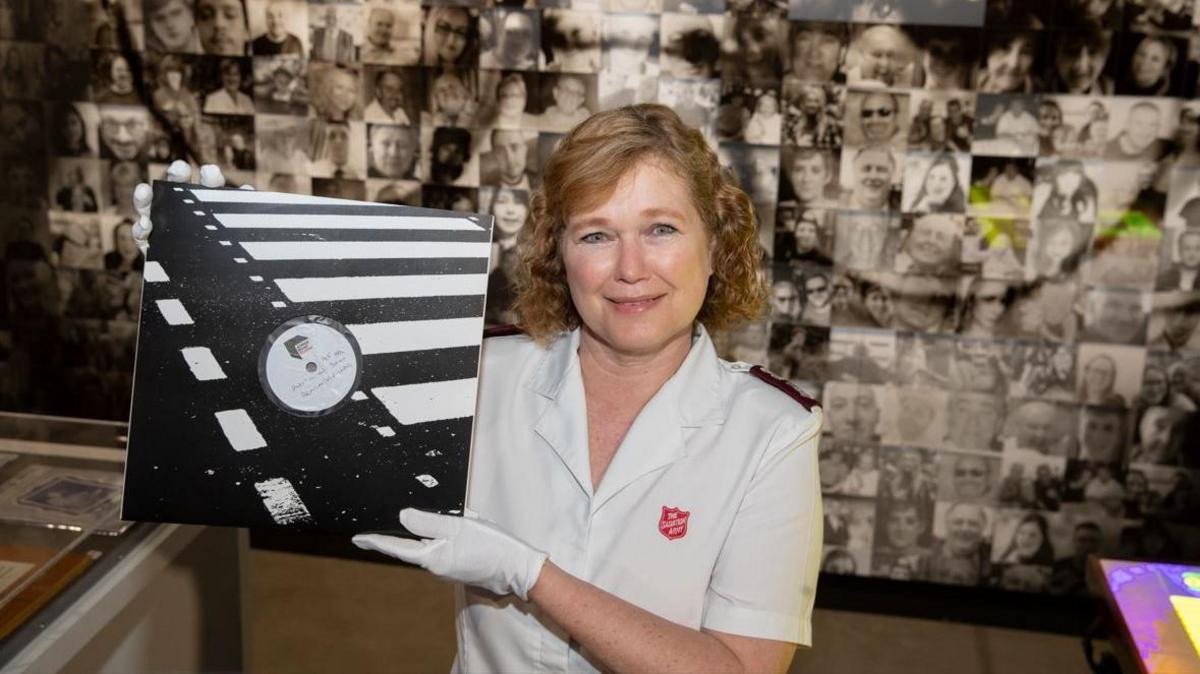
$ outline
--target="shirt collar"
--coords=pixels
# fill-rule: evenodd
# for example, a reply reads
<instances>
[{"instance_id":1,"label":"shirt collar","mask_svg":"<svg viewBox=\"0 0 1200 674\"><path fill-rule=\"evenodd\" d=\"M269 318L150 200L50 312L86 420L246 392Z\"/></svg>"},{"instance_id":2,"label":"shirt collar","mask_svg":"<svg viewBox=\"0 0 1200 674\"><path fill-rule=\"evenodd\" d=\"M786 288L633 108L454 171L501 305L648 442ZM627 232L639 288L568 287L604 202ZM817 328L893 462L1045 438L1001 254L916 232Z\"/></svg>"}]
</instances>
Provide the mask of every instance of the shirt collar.
<instances>
[{"instance_id":1,"label":"shirt collar","mask_svg":"<svg viewBox=\"0 0 1200 674\"><path fill-rule=\"evenodd\" d=\"M721 424L724 420L727 392L723 392L721 385L723 370L712 341L705 327L697 321L694 328L692 346L681 366L663 385L655 397L669 396L675 399L674 408L678 410L679 424L684 427L696 427ZM581 329L577 328L562 335L551 344L529 383L533 390L544 397L558 399L567 378L578 365L578 353Z\"/></svg>"}]
</instances>

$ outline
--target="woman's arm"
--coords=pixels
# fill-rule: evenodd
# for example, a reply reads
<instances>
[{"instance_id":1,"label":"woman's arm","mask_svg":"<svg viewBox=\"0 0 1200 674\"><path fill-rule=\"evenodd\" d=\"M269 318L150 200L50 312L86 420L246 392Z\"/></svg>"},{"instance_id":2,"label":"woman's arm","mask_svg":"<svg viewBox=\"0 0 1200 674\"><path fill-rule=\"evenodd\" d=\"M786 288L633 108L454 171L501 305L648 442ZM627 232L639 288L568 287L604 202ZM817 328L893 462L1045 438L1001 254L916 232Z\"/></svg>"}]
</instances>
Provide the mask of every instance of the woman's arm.
<instances>
[{"instance_id":1,"label":"woman's arm","mask_svg":"<svg viewBox=\"0 0 1200 674\"><path fill-rule=\"evenodd\" d=\"M547 560L529 595L530 599L590 653L615 672L786 672L796 649L794 643L741 636L716 631L696 630L671 622L572 576Z\"/></svg>"}]
</instances>

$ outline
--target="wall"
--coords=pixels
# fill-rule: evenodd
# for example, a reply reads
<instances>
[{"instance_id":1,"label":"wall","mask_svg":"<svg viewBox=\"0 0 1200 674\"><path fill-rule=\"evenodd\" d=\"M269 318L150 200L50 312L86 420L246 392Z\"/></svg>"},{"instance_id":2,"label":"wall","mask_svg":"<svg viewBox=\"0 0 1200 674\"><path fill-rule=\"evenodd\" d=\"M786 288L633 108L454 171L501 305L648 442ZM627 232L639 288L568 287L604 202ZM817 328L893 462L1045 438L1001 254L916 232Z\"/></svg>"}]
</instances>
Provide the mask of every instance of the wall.
<instances>
[{"instance_id":1,"label":"wall","mask_svg":"<svg viewBox=\"0 0 1200 674\"><path fill-rule=\"evenodd\" d=\"M1194 7L1179 0L925 0L775 3L768 0L579 0L472 7L290 0L128 0L114 3L10 0L0 12L0 127L5 267L0 333L0 409L119 420L126 416L140 291L140 259L128 240L131 189L177 157L221 165L232 184L496 213L499 231L488 318L504 322L512 242L545 159L561 133L591 111L642 101L663 101L704 133L756 203L772 299L770 317L718 339L726 357L765 364L825 401L830 436L821 452L827 571L1065 593L1081 591L1080 561L1089 550L1131 556L1195 557L1200 415L1200 285L1200 159Z\"/></svg>"}]
</instances>

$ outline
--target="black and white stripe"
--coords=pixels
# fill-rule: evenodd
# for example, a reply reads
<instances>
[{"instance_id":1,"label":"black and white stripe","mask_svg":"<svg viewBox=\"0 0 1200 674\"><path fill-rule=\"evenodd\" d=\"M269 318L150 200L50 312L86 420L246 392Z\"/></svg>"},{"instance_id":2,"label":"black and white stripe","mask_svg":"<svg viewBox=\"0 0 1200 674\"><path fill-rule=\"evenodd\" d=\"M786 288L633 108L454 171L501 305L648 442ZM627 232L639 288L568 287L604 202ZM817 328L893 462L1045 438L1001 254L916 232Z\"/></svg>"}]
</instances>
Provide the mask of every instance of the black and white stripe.
<instances>
[{"instance_id":1,"label":"black and white stripe","mask_svg":"<svg viewBox=\"0 0 1200 674\"><path fill-rule=\"evenodd\" d=\"M160 310L143 312L127 468L126 518L245 526L280 525L346 532L395 528L397 511L406 505L451 512L462 510L474 409L491 239L490 217L308 196L204 188L157 183L153 211L155 232L143 302ZM329 416L310 418L291 415L268 400L257 373L258 357L268 335L286 320L307 315L327 316L347 327L362 354L360 390ZM277 513L261 488L262 484L289 484L295 493L291 510ZM295 517L297 507L309 516Z\"/></svg>"}]
</instances>

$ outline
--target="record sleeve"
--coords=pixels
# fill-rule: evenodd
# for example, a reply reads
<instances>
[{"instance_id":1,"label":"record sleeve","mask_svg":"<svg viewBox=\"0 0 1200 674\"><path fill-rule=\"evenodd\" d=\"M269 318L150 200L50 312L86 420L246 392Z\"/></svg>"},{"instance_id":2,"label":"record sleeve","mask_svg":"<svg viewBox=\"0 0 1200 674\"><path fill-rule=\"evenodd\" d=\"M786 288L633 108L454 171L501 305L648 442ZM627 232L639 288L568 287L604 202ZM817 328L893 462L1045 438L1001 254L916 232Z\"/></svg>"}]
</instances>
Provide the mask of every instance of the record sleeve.
<instances>
[{"instance_id":1,"label":"record sleeve","mask_svg":"<svg viewBox=\"0 0 1200 674\"><path fill-rule=\"evenodd\" d=\"M407 507L461 514L466 491L492 234L492 217L318 197L156 182L152 207L153 237L146 263L127 458L123 517L128 519L350 533L398 530L398 511Z\"/></svg>"}]
</instances>

